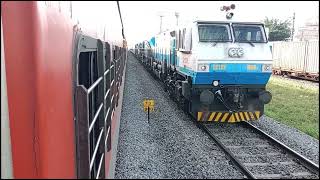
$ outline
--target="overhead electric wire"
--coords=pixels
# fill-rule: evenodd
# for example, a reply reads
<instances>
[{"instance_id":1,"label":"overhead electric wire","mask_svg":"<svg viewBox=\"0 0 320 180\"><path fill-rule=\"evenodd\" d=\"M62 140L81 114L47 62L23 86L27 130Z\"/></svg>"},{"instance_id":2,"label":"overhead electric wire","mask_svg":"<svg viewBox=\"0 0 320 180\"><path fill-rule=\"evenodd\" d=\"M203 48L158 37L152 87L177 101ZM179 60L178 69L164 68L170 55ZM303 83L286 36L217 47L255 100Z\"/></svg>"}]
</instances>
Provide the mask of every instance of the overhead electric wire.
<instances>
[{"instance_id":1,"label":"overhead electric wire","mask_svg":"<svg viewBox=\"0 0 320 180\"><path fill-rule=\"evenodd\" d=\"M123 23L121 13L120 6L119 5L119 1L117 1L118 10L121 22L122 28L122 33L123 39L125 39L124 32Z\"/></svg>"}]
</instances>

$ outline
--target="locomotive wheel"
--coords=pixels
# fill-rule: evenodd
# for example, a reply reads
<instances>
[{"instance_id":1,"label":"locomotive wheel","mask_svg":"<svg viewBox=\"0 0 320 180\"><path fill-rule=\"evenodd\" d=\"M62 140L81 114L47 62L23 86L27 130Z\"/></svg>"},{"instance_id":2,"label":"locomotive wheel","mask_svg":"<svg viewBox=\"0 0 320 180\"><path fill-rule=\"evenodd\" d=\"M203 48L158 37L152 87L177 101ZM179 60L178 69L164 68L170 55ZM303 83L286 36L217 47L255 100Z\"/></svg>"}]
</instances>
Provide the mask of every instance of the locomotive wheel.
<instances>
[{"instance_id":1,"label":"locomotive wheel","mask_svg":"<svg viewBox=\"0 0 320 180\"><path fill-rule=\"evenodd\" d=\"M181 106L184 112L188 113L189 112L189 108L190 102L187 100L183 98L182 103L181 101Z\"/></svg>"}]
</instances>

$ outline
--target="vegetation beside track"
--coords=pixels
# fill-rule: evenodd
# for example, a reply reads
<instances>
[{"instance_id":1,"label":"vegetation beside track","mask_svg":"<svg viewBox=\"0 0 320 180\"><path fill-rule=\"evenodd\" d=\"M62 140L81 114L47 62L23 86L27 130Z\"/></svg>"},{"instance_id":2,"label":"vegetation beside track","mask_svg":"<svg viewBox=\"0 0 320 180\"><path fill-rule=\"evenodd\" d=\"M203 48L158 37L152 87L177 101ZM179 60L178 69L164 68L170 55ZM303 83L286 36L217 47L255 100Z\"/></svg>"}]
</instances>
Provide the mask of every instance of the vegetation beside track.
<instances>
[{"instance_id":1,"label":"vegetation beside track","mask_svg":"<svg viewBox=\"0 0 320 180\"><path fill-rule=\"evenodd\" d=\"M267 116L287 125L298 129L315 138L319 139L319 87L313 86L309 86L282 78L278 78L272 76L269 81L267 85L267 90L271 92L273 97L271 102L265 106L265 113Z\"/></svg>"}]
</instances>

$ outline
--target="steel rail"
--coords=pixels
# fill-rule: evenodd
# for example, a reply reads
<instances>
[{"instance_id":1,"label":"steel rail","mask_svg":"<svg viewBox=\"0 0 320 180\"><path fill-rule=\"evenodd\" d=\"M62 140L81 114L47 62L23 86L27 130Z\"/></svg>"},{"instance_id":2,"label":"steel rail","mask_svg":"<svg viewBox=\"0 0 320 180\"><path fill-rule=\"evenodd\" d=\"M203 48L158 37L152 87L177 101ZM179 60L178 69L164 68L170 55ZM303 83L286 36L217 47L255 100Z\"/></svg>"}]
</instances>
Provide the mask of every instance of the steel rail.
<instances>
[{"instance_id":1,"label":"steel rail","mask_svg":"<svg viewBox=\"0 0 320 180\"><path fill-rule=\"evenodd\" d=\"M257 127L248 122L244 121L243 120L243 124L244 124L255 130L257 132L266 138L279 146L284 149L296 158L299 159L299 163L300 162L311 171L316 174L319 175L319 165L316 164L307 158L297 152L291 148L281 142L268 134Z\"/></svg>"},{"instance_id":2,"label":"steel rail","mask_svg":"<svg viewBox=\"0 0 320 180\"><path fill-rule=\"evenodd\" d=\"M225 146L223 144L216 136L212 134L209 130L204 124L198 123L198 124L215 142L225 153L229 158L236 166L239 169L250 179L257 179L240 161L239 159L235 157L231 151Z\"/></svg>"}]
</instances>

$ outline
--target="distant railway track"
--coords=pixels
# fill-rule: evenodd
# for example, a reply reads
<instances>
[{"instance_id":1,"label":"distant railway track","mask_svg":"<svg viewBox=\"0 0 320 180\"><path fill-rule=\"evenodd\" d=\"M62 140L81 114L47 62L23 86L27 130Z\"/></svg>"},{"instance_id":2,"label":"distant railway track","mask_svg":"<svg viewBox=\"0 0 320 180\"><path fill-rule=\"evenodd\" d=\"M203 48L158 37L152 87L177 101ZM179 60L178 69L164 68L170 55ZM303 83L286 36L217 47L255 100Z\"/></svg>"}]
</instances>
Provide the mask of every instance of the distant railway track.
<instances>
[{"instance_id":1,"label":"distant railway track","mask_svg":"<svg viewBox=\"0 0 320 180\"><path fill-rule=\"evenodd\" d=\"M249 179L292 178L304 178L319 179L319 166L305 157L295 151L248 122L243 122L236 124L227 124L227 128L220 127L218 128L213 128L214 125L198 123L199 127L206 132L215 143L221 148L240 171Z\"/></svg>"},{"instance_id":2,"label":"distant railway track","mask_svg":"<svg viewBox=\"0 0 320 180\"><path fill-rule=\"evenodd\" d=\"M272 74L275 75L288 77L298 79L311 81L315 82L319 82L319 74L317 73L306 73L300 72L289 70L283 70L277 69L273 69L273 70Z\"/></svg>"}]
</instances>

